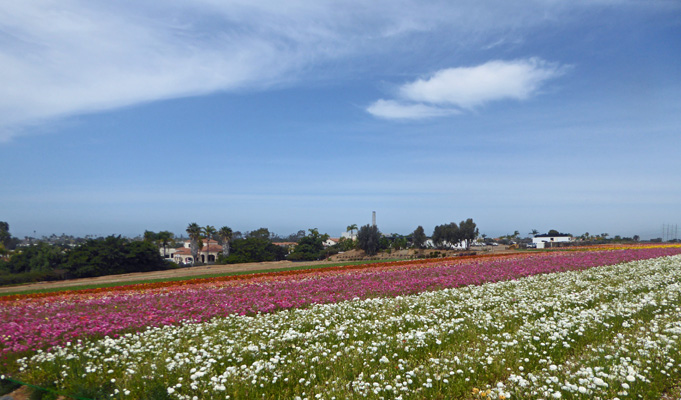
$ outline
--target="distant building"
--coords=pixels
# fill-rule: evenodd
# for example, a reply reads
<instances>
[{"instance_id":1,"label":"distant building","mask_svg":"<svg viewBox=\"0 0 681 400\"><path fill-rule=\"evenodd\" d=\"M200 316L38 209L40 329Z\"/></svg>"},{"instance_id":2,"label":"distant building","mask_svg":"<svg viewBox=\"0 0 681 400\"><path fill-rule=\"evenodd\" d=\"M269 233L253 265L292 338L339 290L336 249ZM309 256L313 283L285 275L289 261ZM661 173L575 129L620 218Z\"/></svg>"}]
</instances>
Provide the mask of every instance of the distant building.
<instances>
[{"instance_id":1,"label":"distant building","mask_svg":"<svg viewBox=\"0 0 681 400\"><path fill-rule=\"evenodd\" d=\"M356 240L357 238L357 232L353 232L345 232L341 233L341 238L344 238L352 240Z\"/></svg>"},{"instance_id":2,"label":"distant building","mask_svg":"<svg viewBox=\"0 0 681 400\"><path fill-rule=\"evenodd\" d=\"M174 249L166 249L166 258L172 259L176 263L192 264L196 263L191 254L191 241L187 240L182 247ZM203 241L204 246L198 253L198 261L205 263L214 263L217 259L218 255L222 252L222 246L218 244L218 242L214 240L207 241ZM163 247L159 250L163 257Z\"/></svg>"},{"instance_id":3,"label":"distant building","mask_svg":"<svg viewBox=\"0 0 681 400\"><path fill-rule=\"evenodd\" d=\"M464 241L461 241L455 244L451 244L451 243L444 241L446 242L442 242L442 246L446 249L461 249L465 250L466 249L466 245ZM437 246L436 246L432 239L427 239L425 243L424 244L425 248L433 249L439 247Z\"/></svg>"},{"instance_id":4,"label":"distant building","mask_svg":"<svg viewBox=\"0 0 681 400\"><path fill-rule=\"evenodd\" d=\"M278 246L283 247L287 249L289 255L298 244L297 242L273 242L273 244Z\"/></svg>"},{"instance_id":5,"label":"distant building","mask_svg":"<svg viewBox=\"0 0 681 400\"><path fill-rule=\"evenodd\" d=\"M535 244L538 249L549 247L551 247L552 243L563 242L570 242L575 241L573 237L569 235L558 235L552 236L548 234L542 234L540 235L536 235L532 240L533 244Z\"/></svg>"},{"instance_id":6,"label":"distant building","mask_svg":"<svg viewBox=\"0 0 681 400\"><path fill-rule=\"evenodd\" d=\"M338 244L338 243L340 239L338 238L327 238L323 243L324 247L329 247Z\"/></svg>"}]
</instances>

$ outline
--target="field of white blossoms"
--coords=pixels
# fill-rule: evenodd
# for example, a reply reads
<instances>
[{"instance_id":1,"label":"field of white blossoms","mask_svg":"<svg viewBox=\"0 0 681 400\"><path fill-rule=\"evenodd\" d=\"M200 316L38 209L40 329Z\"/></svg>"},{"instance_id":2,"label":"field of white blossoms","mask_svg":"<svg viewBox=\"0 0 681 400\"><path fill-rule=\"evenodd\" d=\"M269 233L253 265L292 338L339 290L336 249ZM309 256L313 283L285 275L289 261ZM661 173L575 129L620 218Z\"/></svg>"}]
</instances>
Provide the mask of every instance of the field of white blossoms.
<instances>
[{"instance_id":1,"label":"field of white blossoms","mask_svg":"<svg viewBox=\"0 0 681 400\"><path fill-rule=\"evenodd\" d=\"M103 339L78 341L20 359L19 379L81 398L188 399L481 399L645 399L676 398L681 380L681 256L671 256L574 271L531 276L515 280L427 292L414 295L349 301L249 316L232 315L200 323L181 323Z\"/></svg>"}]
</instances>

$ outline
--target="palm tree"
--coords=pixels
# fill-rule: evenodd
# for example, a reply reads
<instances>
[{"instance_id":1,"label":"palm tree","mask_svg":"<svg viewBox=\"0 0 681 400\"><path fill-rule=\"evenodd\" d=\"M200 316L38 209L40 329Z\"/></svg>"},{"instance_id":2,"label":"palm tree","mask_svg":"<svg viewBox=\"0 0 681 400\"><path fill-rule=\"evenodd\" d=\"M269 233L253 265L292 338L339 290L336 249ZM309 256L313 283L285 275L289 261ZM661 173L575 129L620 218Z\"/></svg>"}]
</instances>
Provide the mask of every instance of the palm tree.
<instances>
[{"instance_id":1,"label":"palm tree","mask_svg":"<svg viewBox=\"0 0 681 400\"><path fill-rule=\"evenodd\" d=\"M206 227L202 228L202 231L209 242L212 238L217 232L214 226L207 225Z\"/></svg>"},{"instance_id":2,"label":"palm tree","mask_svg":"<svg viewBox=\"0 0 681 400\"><path fill-rule=\"evenodd\" d=\"M191 241L190 247L192 255L193 260L196 264L199 248L198 250L199 243L201 239L202 229L197 223L190 223L187 228L186 231L188 234Z\"/></svg>"},{"instance_id":3,"label":"palm tree","mask_svg":"<svg viewBox=\"0 0 681 400\"><path fill-rule=\"evenodd\" d=\"M157 234L156 235L156 239L159 244L163 247L163 250L164 258L166 258L166 249L170 241L174 239L174 235L172 232L166 231L161 231Z\"/></svg>"},{"instance_id":4,"label":"palm tree","mask_svg":"<svg viewBox=\"0 0 681 400\"><path fill-rule=\"evenodd\" d=\"M233 233L232 229L224 225L218 232L219 237L222 242L222 249L223 257L227 257L229 254L230 246L230 242L233 237Z\"/></svg>"},{"instance_id":5,"label":"palm tree","mask_svg":"<svg viewBox=\"0 0 681 400\"><path fill-rule=\"evenodd\" d=\"M354 234L354 231L358 229L358 228L357 224L353 224L348 226L347 227L346 231L348 231L352 234L350 235Z\"/></svg>"},{"instance_id":6,"label":"palm tree","mask_svg":"<svg viewBox=\"0 0 681 400\"><path fill-rule=\"evenodd\" d=\"M214 226L207 225L204 229L203 227L203 233L204 233L207 240L206 246L207 250L205 261L206 263L208 260L209 255L210 249L209 251L210 242L212 238L217 232L217 231Z\"/></svg>"},{"instance_id":7,"label":"palm tree","mask_svg":"<svg viewBox=\"0 0 681 400\"><path fill-rule=\"evenodd\" d=\"M532 231L530 233L533 237L537 235L538 233L539 235L539 231L536 229L532 229Z\"/></svg>"}]
</instances>

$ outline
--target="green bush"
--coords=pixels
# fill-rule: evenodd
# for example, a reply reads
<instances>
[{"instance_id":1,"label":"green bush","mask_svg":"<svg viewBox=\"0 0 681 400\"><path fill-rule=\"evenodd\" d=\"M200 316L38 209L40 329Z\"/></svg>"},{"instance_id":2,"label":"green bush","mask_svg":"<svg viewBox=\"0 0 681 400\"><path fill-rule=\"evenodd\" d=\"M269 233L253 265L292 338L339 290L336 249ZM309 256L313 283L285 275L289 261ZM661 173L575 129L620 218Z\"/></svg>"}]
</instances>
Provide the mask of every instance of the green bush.
<instances>
[{"instance_id":1,"label":"green bush","mask_svg":"<svg viewBox=\"0 0 681 400\"><path fill-rule=\"evenodd\" d=\"M15 273L17 274L5 273L0 274L0 286L14 285L44 281L52 281L64 279L64 271L31 271L33 272Z\"/></svg>"}]
</instances>

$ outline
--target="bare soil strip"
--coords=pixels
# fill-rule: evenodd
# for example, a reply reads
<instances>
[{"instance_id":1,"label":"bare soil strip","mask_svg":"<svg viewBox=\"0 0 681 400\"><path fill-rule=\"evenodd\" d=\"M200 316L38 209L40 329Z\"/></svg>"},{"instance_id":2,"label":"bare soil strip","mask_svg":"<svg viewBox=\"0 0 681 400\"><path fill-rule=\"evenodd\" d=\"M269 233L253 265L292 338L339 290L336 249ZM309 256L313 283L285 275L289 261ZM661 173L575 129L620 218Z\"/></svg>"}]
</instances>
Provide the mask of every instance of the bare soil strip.
<instances>
[{"instance_id":1,"label":"bare soil strip","mask_svg":"<svg viewBox=\"0 0 681 400\"><path fill-rule=\"evenodd\" d=\"M288 269L298 267L331 264L338 264L338 262L324 261L308 262L300 263L288 261L275 261L273 262L267 262L221 265L208 265L160 271L144 272L67 280L33 283L15 286L0 287L0 294L5 293L12 293L22 291L30 291L47 289L68 288L76 289L81 286L95 285L117 283L124 284L127 282L134 282L146 280L169 279L183 277L190 279L198 276L216 274L226 274L236 272L245 272L275 269Z\"/></svg>"}]
</instances>

